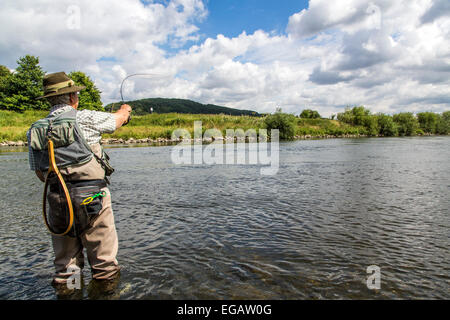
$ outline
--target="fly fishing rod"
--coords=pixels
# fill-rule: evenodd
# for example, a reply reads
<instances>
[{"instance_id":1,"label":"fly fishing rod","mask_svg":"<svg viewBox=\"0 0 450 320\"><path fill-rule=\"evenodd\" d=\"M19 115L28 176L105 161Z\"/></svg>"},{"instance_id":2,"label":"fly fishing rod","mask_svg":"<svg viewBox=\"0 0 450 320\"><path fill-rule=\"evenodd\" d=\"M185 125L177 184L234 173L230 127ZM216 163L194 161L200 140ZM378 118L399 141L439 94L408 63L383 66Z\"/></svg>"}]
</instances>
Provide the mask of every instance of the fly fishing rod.
<instances>
[{"instance_id":1,"label":"fly fishing rod","mask_svg":"<svg viewBox=\"0 0 450 320\"><path fill-rule=\"evenodd\" d=\"M123 96L123 86L126 80L132 77L138 76L142 76L159 77L168 77L155 74L145 73L136 73L126 76L122 81L120 87L120 93L121 101L118 103L123 104L125 103ZM115 104L114 102L113 105L111 108L111 113L113 112L113 108ZM130 121L131 119L131 114L129 119ZM128 120L127 124L129 122Z\"/></svg>"}]
</instances>

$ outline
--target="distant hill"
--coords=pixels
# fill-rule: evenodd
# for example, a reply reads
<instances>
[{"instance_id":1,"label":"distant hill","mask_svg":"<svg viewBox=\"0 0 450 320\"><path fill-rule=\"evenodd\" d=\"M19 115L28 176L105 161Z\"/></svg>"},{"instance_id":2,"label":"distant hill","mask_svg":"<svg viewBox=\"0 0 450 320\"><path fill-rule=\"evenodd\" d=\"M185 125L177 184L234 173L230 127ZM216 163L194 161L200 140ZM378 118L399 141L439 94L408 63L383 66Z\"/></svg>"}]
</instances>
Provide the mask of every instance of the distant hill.
<instances>
[{"instance_id":1,"label":"distant hill","mask_svg":"<svg viewBox=\"0 0 450 320\"><path fill-rule=\"evenodd\" d=\"M191 100L179 99L153 98L138 100L124 102L133 107L133 114L142 115L150 113L150 108L153 108L153 113L180 113L203 114L225 114L235 116L245 115L259 117L260 115L258 112L249 110L242 110L219 106L212 104L202 104ZM104 107L106 111L110 111L113 106L113 111L118 109L120 107L119 103L111 103Z\"/></svg>"},{"instance_id":2,"label":"distant hill","mask_svg":"<svg viewBox=\"0 0 450 320\"><path fill-rule=\"evenodd\" d=\"M182 99L152 98L124 102L133 107L133 113L137 115L149 114L152 107L154 113L175 113L198 114L222 114L240 116L238 115L259 116L261 115L255 111L247 110L242 110L209 104L202 104L194 101ZM113 104L109 104L104 108L109 112L113 106L113 110L117 110L119 106L118 102Z\"/></svg>"}]
</instances>

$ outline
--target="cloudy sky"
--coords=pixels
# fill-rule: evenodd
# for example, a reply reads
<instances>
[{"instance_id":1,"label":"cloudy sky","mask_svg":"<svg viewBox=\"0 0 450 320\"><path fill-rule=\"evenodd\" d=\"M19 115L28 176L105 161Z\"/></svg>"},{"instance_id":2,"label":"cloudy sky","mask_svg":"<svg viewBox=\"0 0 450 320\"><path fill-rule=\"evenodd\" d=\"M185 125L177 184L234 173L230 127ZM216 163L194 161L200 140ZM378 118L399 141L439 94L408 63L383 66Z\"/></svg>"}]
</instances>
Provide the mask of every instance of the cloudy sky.
<instances>
[{"instance_id":1,"label":"cloudy sky","mask_svg":"<svg viewBox=\"0 0 450 320\"><path fill-rule=\"evenodd\" d=\"M402 111L441 111L450 109L450 2L446 0L338 0L283 1L249 0L122 0L118 1L104 0L1 0L0 5L0 63L14 70L18 58L26 54L38 55L45 72L82 70L91 77L102 92L103 103L120 100L119 88L123 77L135 73L149 73L155 75L130 78L124 85L125 100L152 97L184 98L196 101L272 113L278 106L287 112L298 114L303 108L312 108L327 116L341 111L348 105L365 105L375 112L396 113Z\"/></svg>"}]
</instances>

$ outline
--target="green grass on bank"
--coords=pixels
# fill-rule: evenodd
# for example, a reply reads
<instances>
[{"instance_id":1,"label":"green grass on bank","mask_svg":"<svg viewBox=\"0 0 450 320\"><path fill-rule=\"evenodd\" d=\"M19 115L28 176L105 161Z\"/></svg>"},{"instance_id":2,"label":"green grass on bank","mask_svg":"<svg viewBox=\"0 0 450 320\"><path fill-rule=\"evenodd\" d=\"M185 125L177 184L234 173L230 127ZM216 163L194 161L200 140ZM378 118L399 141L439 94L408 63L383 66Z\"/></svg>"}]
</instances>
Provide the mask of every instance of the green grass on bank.
<instances>
[{"instance_id":1,"label":"green grass on bank","mask_svg":"<svg viewBox=\"0 0 450 320\"><path fill-rule=\"evenodd\" d=\"M336 120L322 119L305 119L297 118L296 129L296 135L309 135L314 136L335 135L333 136L366 134L364 127L360 126L353 126Z\"/></svg>"},{"instance_id":2,"label":"green grass on bank","mask_svg":"<svg viewBox=\"0 0 450 320\"><path fill-rule=\"evenodd\" d=\"M202 121L202 128L203 132L208 129L219 129L224 136L227 129L241 129L245 130L262 128L264 122L262 118L247 116L214 115L198 114L182 114L170 113L168 114L152 114L141 116L137 116L133 117L131 122L126 126L119 129L113 134L103 136L106 138L120 138L124 139L133 138L137 139L146 138L170 138L174 130L182 128L188 130L192 137L194 133L194 121Z\"/></svg>"},{"instance_id":3,"label":"green grass on bank","mask_svg":"<svg viewBox=\"0 0 450 320\"><path fill-rule=\"evenodd\" d=\"M192 114L182 114L171 113L167 114L151 114L140 116L134 116L128 125L119 129L113 134L104 135L105 138L119 138L126 139L133 138L137 139L148 138L170 138L173 131L179 128L187 129L193 137L194 125L194 121L201 121L203 130L214 128L219 129L224 136L226 129L242 129L245 131L249 129L259 129L265 127L265 117L238 116L220 115ZM48 115L48 111L26 111L22 113L0 110L0 142L7 141L26 141L26 132L33 122ZM338 136L352 134L350 135L366 134L366 129L362 126L354 126L337 120L321 119L307 119L295 118L294 123L295 131L295 135L307 135L316 136L333 135Z\"/></svg>"},{"instance_id":4,"label":"green grass on bank","mask_svg":"<svg viewBox=\"0 0 450 320\"><path fill-rule=\"evenodd\" d=\"M41 118L44 118L48 113L48 111L26 111L22 113L15 112L11 111L0 110L0 142L7 141L20 141L18 140L26 141L26 132L33 122Z\"/></svg>"},{"instance_id":5,"label":"green grass on bank","mask_svg":"<svg viewBox=\"0 0 450 320\"><path fill-rule=\"evenodd\" d=\"M170 138L173 131L179 128L187 129L193 136L193 129L194 121L201 121L203 130L214 128L221 130L224 134L226 129L234 129L240 128L245 130L262 128L263 122L263 118L244 116L212 115L195 114L197 115L169 113L171 114L153 114L141 116L133 116L132 120L128 125L118 129L115 133L103 135L106 138L121 138L125 139L132 138L138 139L145 138L150 138L154 139L159 137ZM49 113L45 111L26 111L22 113L0 110L0 141L26 141L26 132L33 122L46 116Z\"/></svg>"}]
</instances>

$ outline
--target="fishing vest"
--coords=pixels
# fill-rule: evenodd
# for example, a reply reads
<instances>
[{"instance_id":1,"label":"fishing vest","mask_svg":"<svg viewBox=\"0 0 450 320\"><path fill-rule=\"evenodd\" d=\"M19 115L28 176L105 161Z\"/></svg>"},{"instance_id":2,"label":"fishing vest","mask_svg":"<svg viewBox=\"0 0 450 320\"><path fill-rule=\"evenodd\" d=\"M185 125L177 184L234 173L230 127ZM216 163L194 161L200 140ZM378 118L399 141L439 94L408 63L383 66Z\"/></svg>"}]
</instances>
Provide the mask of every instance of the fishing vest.
<instances>
[{"instance_id":1,"label":"fishing vest","mask_svg":"<svg viewBox=\"0 0 450 320\"><path fill-rule=\"evenodd\" d=\"M107 162L108 157L99 143L91 145L87 143L76 121L77 110L72 108L71 110L58 115L54 115L50 114L47 118L41 119L32 124L30 131L30 152L32 152L37 166L35 169L45 173L49 167L48 146L48 137L54 142L54 149L56 165L66 181L97 180L105 179L105 176L111 174L113 170Z\"/></svg>"}]
</instances>

